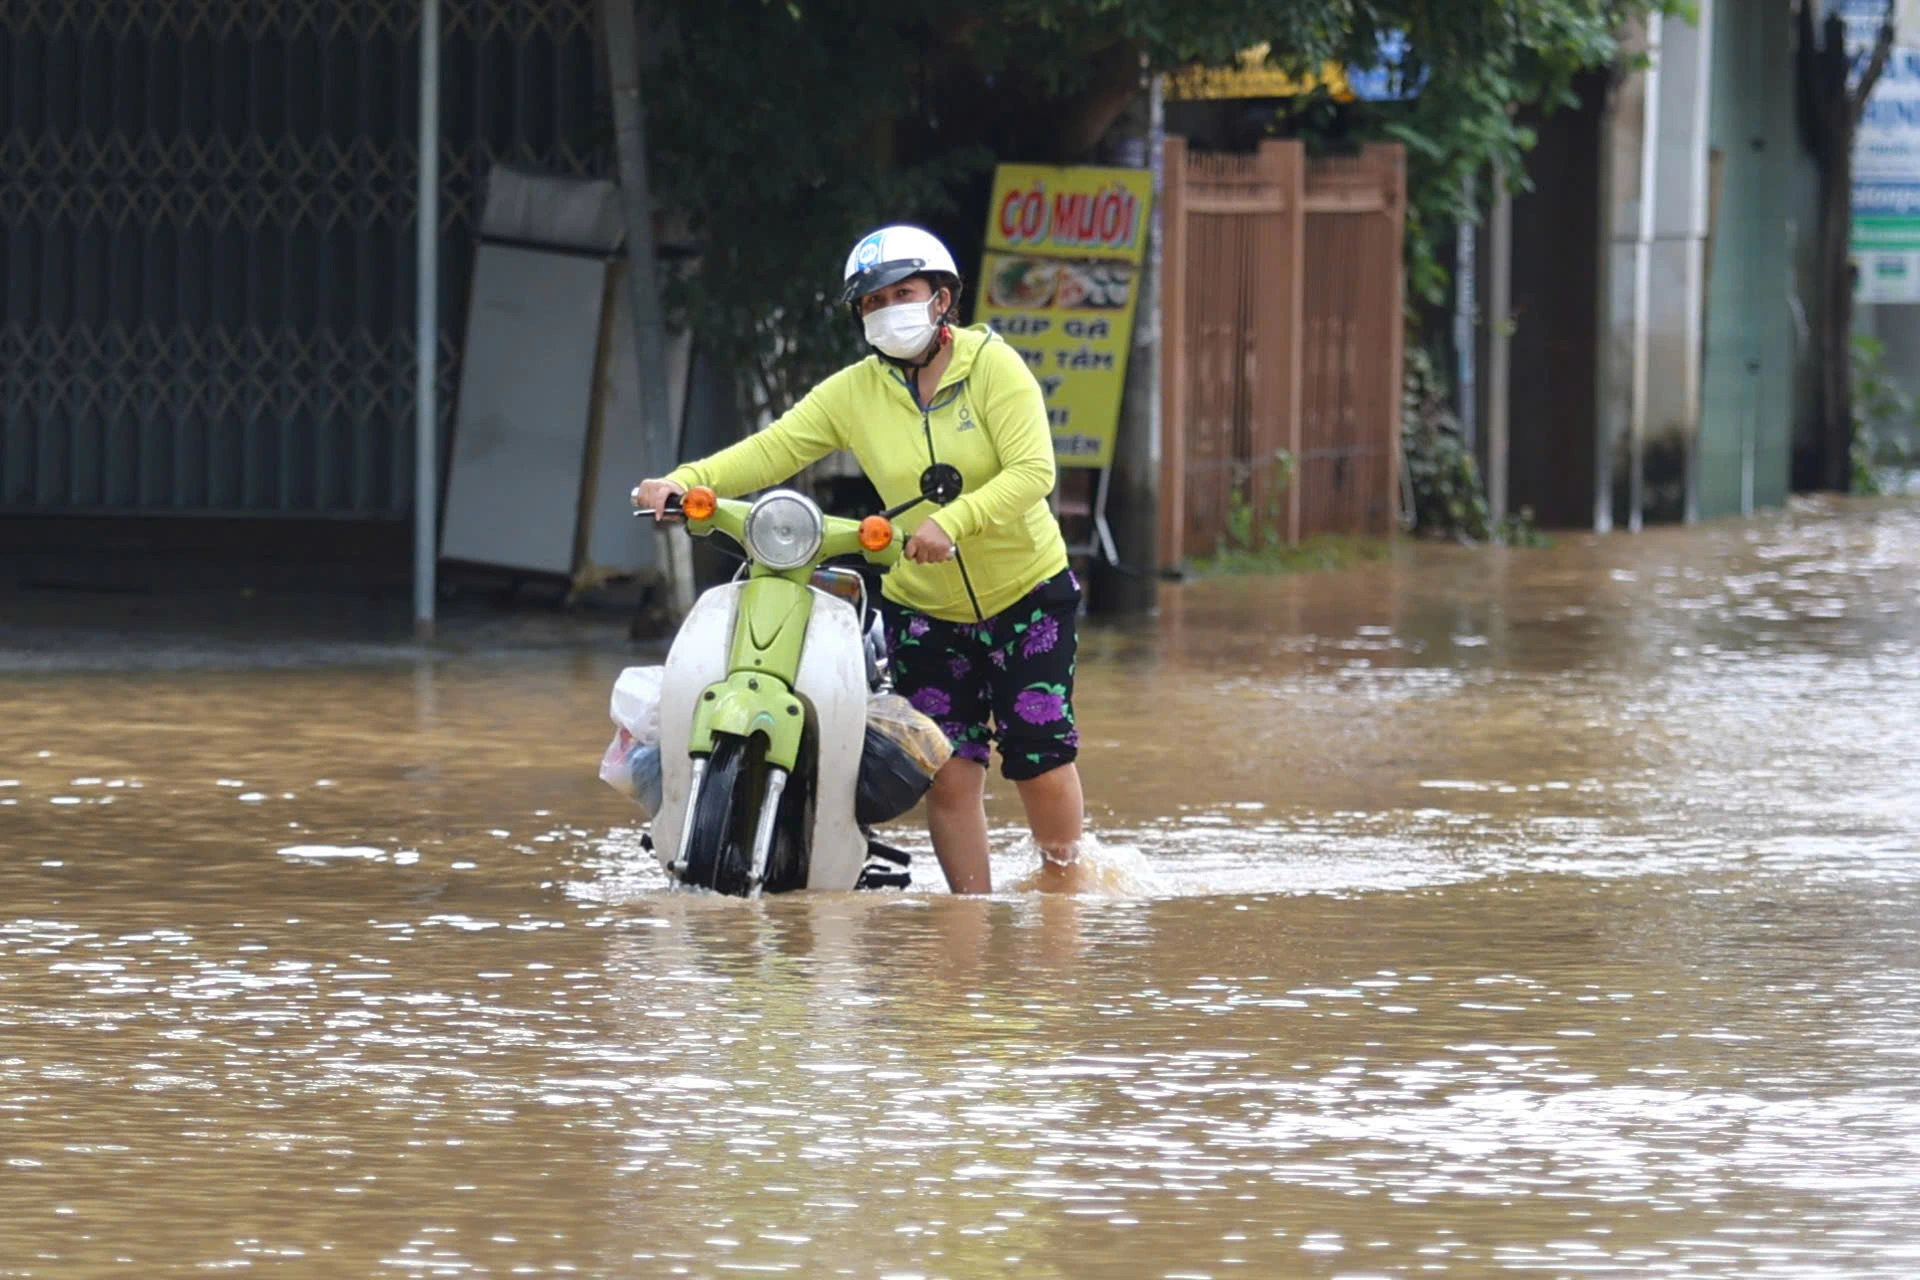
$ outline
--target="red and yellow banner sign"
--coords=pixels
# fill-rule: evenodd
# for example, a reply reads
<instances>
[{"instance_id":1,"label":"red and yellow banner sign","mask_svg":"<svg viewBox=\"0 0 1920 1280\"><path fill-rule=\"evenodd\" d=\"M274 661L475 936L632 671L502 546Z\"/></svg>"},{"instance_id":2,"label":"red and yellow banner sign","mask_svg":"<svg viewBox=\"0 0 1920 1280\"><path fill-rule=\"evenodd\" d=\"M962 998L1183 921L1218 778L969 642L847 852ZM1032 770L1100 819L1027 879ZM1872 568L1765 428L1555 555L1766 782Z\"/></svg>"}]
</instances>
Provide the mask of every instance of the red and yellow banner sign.
<instances>
[{"instance_id":1,"label":"red and yellow banner sign","mask_svg":"<svg viewBox=\"0 0 1920 1280\"><path fill-rule=\"evenodd\" d=\"M1058 463L1062 466L1106 467L1112 460L1135 308L1139 270L1144 257L1151 210L1151 174L1147 170L1003 165L998 168L990 207L977 318L993 326L1028 362L1045 394Z\"/></svg>"}]
</instances>

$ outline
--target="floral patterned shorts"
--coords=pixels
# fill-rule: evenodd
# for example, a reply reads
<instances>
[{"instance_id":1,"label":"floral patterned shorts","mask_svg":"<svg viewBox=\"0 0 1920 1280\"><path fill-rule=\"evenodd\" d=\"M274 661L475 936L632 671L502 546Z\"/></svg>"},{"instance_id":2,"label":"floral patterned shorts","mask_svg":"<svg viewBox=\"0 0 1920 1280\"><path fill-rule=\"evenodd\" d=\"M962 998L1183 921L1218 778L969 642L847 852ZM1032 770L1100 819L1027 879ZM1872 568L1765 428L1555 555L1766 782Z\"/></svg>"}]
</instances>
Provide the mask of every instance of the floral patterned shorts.
<instances>
[{"instance_id":1,"label":"floral patterned shorts","mask_svg":"<svg viewBox=\"0 0 1920 1280\"><path fill-rule=\"evenodd\" d=\"M895 690L941 725L958 756L988 765L990 741L998 740L1003 776L1016 782L1033 778L1076 759L1079 740L1072 708L1080 585L1070 568L1043 582L1014 605L981 623L949 623L883 600L883 613Z\"/></svg>"}]
</instances>

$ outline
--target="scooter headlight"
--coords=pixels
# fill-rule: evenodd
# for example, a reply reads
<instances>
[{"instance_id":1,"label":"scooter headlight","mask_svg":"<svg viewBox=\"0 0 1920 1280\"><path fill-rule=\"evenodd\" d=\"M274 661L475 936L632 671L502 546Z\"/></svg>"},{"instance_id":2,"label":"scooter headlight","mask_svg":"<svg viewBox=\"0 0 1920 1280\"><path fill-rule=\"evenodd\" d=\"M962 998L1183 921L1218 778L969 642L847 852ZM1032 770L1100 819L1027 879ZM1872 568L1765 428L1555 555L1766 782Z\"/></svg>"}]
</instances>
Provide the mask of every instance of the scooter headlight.
<instances>
[{"instance_id":1,"label":"scooter headlight","mask_svg":"<svg viewBox=\"0 0 1920 1280\"><path fill-rule=\"evenodd\" d=\"M754 559L773 569L786 570L807 565L817 554L824 538L824 518L818 506L802 494L789 490L780 490L762 497L750 509L745 523L744 536L748 551Z\"/></svg>"}]
</instances>

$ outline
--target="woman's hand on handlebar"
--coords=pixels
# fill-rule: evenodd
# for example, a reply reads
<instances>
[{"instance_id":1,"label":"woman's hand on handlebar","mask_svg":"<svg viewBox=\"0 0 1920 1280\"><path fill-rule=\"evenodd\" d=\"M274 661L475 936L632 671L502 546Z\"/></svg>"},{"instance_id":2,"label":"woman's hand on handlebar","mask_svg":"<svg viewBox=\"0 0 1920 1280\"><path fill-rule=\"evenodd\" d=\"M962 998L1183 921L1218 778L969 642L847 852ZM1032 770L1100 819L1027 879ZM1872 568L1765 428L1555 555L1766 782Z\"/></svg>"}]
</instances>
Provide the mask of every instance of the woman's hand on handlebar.
<instances>
[{"instance_id":1,"label":"woman's hand on handlebar","mask_svg":"<svg viewBox=\"0 0 1920 1280\"><path fill-rule=\"evenodd\" d=\"M652 511L656 522L665 515L669 499L683 495L686 491L684 486L663 478L651 478L644 481L632 491L632 501L636 510Z\"/></svg>"},{"instance_id":2,"label":"woman's hand on handlebar","mask_svg":"<svg viewBox=\"0 0 1920 1280\"><path fill-rule=\"evenodd\" d=\"M921 523L903 549L903 553L908 560L928 564L943 562L953 557L956 550L955 545L944 529L934 520L928 519Z\"/></svg>"}]
</instances>

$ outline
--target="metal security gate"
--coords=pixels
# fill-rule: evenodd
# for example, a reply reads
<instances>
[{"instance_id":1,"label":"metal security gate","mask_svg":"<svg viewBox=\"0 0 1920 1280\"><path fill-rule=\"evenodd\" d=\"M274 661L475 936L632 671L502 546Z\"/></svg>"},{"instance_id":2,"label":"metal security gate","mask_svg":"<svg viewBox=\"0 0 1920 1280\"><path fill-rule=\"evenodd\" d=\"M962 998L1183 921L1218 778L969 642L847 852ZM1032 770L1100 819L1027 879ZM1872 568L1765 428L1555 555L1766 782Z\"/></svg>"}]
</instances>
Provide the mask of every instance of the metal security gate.
<instances>
[{"instance_id":1,"label":"metal security gate","mask_svg":"<svg viewBox=\"0 0 1920 1280\"><path fill-rule=\"evenodd\" d=\"M416 0L279 0L269 3L6 0L0 21L0 397L0 514L402 517L412 506L418 5ZM444 0L439 381L443 437L451 417L481 181L495 161L581 177L603 172L593 0Z\"/></svg>"}]
</instances>

